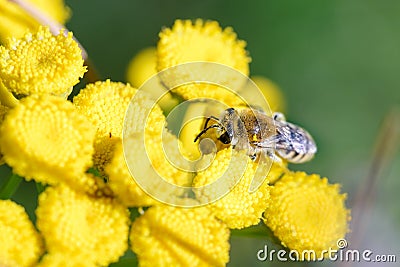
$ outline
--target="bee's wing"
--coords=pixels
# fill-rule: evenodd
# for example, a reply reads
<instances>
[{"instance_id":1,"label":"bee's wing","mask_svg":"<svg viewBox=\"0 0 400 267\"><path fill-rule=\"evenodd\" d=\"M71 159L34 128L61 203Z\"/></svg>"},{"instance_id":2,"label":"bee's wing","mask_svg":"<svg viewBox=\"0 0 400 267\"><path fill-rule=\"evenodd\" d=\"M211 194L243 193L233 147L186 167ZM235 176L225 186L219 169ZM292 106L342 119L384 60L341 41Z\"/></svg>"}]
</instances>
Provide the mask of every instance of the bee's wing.
<instances>
[{"instance_id":1,"label":"bee's wing","mask_svg":"<svg viewBox=\"0 0 400 267\"><path fill-rule=\"evenodd\" d=\"M272 159L264 153L260 153L259 158L259 159L256 171L252 180L249 188L249 192L252 193L256 191L262 184L265 180L270 169L272 164Z\"/></svg>"},{"instance_id":2,"label":"bee's wing","mask_svg":"<svg viewBox=\"0 0 400 267\"><path fill-rule=\"evenodd\" d=\"M255 110L261 113L266 114L266 113L262 107L258 105L250 104L249 107L253 110Z\"/></svg>"},{"instance_id":3,"label":"bee's wing","mask_svg":"<svg viewBox=\"0 0 400 267\"><path fill-rule=\"evenodd\" d=\"M276 145L276 143L280 140L278 135L274 135L261 141L251 141L251 143L254 147L255 146L260 149L275 149Z\"/></svg>"}]
</instances>

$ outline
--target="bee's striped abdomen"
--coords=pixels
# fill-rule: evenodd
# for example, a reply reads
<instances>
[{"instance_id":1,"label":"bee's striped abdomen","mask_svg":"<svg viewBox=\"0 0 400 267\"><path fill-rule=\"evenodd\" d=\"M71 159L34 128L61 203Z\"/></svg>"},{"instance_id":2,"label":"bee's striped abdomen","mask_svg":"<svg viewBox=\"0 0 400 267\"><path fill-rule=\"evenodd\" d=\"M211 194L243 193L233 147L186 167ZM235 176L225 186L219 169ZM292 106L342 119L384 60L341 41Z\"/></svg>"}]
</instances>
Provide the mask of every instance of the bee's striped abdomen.
<instances>
[{"instance_id":1,"label":"bee's striped abdomen","mask_svg":"<svg viewBox=\"0 0 400 267\"><path fill-rule=\"evenodd\" d=\"M317 150L316 145L313 139L309 133L302 128L293 124L286 122L276 122L277 135L275 148L279 155L280 156L285 159L292 163L302 163L311 160L314 156Z\"/></svg>"}]
</instances>

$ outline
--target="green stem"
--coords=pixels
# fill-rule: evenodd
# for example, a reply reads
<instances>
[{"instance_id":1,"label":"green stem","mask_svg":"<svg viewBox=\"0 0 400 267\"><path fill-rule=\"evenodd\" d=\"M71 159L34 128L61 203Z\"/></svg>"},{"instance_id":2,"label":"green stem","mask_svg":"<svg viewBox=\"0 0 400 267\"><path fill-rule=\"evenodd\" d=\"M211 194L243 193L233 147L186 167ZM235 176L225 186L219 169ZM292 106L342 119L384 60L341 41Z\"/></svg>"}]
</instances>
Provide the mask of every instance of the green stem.
<instances>
[{"instance_id":1,"label":"green stem","mask_svg":"<svg viewBox=\"0 0 400 267\"><path fill-rule=\"evenodd\" d=\"M12 174L8 179L3 185L0 189L0 199L7 199L11 198L18 188L23 178L16 174Z\"/></svg>"}]
</instances>

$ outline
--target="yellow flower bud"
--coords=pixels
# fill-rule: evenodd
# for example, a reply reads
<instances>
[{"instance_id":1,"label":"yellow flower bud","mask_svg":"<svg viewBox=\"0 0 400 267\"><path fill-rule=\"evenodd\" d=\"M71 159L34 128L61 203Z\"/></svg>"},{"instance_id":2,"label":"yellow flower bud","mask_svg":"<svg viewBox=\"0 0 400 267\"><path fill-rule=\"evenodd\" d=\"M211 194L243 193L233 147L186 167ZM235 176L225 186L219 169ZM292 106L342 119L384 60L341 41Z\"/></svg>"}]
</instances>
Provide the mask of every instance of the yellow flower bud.
<instances>
[{"instance_id":1,"label":"yellow flower bud","mask_svg":"<svg viewBox=\"0 0 400 267\"><path fill-rule=\"evenodd\" d=\"M0 200L0 266L33 266L38 260L44 251L42 238L41 237L28 217L23 207L10 200Z\"/></svg>"},{"instance_id":2,"label":"yellow flower bud","mask_svg":"<svg viewBox=\"0 0 400 267\"><path fill-rule=\"evenodd\" d=\"M9 111L0 128L0 147L6 163L12 167L14 172L28 180L32 179L36 181L50 184L65 183L73 187L78 188L87 182L87 177L82 174L92 165L93 144L95 129L85 117L78 113L72 103L56 96L44 95L32 95L21 100L19 105Z\"/></svg>"},{"instance_id":3,"label":"yellow flower bud","mask_svg":"<svg viewBox=\"0 0 400 267\"><path fill-rule=\"evenodd\" d=\"M47 251L51 254L56 253L79 255L85 257L86 261L104 266L116 261L124 253L128 246L127 242L129 227L129 213L127 209L116 200L112 198L100 197L91 197L85 194L79 193L61 185L56 187L48 187L39 197L38 207L36 211L37 221L37 225L43 236L46 242Z\"/></svg>"},{"instance_id":4,"label":"yellow flower bud","mask_svg":"<svg viewBox=\"0 0 400 267\"><path fill-rule=\"evenodd\" d=\"M308 175L303 172L288 172L278 181L271 188L271 196L269 200L269 204L264 214L264 221L269 228L273 231L274 235L280 239L283 245L290 249L298 251L301 258L303 250L313 250L316 254L316 258L321 257L322 250L337 249L337 241L345 236L348 231L349 211L345 206L346 195L338 193L340 189L338 184L330 185L325 177L321 179L317 174ZM313 254L305 254L303 260L314 260Z\"/></svg>"},{"instance_id":5,"label":"yellow flower bud","mask_svg":"<svg viewBox=\"0 0 400 267\"><path fill-rule=\"evenodd\" d=\"M19 39L12 38L5 46L0 46L0 78L6 88L15 94L20 95L41 94L68 95L74 85L76 85L83 76L87 69L83 65L84 61L78 44L72 37L72 32L69 32L66 36L62 30L57 36L53 36L48 28L40 27L38 31L34 33L27 33L23 38Z\"/></svg>"},{"instance_id":6,"label":"yellow flower bud","mask_svg":"<svg viewBox=\"0 0 400 267\"><path fill-rule=\"evenodd\" d=\"M132 250L137 254L141 266L225 266L229 259L229 231L225 224L211 215L208 209L204 208L181 208L162 205L149 208L143 215L134 221L131 228L130 238Z\"/></svg>"}]
</instances>

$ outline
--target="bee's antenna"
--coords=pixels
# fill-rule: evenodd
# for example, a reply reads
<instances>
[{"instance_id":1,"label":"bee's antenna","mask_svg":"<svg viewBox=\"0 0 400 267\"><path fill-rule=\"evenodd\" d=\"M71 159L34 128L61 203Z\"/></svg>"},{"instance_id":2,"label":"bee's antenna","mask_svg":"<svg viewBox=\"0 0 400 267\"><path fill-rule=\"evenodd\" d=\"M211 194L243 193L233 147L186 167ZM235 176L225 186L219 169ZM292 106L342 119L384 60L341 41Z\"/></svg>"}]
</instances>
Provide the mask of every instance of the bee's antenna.
<instances>
[{"instance_id":1,"label":"bee's antenna","mask_svg":"<svg viewBox=\"0 0 400 267\"><path fill-rule=\"evenodd\" d=\"M218 124L214 124L204 129L198 134L194 140L195 143L203 134L205 134L209 129L214 128L220 128L222 127Z\"/></svg>"},{"instance_id":2,"label":"bee's antenna","mask_svg":"<svg viewBox=\"0 0 400 267\"><path fill-rule=\"evenodd\" d=\"M213 128L218 128L219 126L219 124L215 124L209 127L207 127L208 124L211 119L215 120L215 121L219 122L219 119L214 116L211 116L206 119L205 124L202 131L198 134L194 140L195 143L201 135L202 135L210 129Z\"/></svg>"},{"instance_id":3,"label":"bee's antenna","mask_svg":"<svg viewBox=\"0 0 400 267\"><path fill-rule=\"evenodd\" d=\"M207 118L203 129L206 129L209 121L212 119L213 119L218 122L219 122L219 119L214 116L211 116Z\"/></svg>"}]
</instances>

